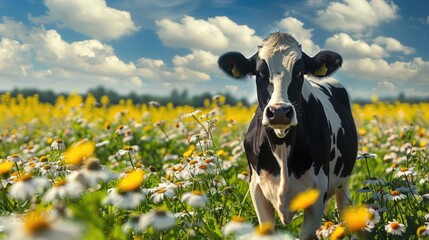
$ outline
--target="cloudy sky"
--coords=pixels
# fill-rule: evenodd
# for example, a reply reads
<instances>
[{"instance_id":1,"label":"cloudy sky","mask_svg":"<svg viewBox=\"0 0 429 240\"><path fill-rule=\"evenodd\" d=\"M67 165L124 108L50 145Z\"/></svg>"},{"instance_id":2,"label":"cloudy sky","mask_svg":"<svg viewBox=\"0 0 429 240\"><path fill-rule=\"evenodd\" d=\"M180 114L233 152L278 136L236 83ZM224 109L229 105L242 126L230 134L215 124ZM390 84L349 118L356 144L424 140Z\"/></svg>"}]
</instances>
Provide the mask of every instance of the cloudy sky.
<instances>
[{"instance_id":1,"label":"cloudy sky","mask_svg":"<svg viewBox=\"0 0 429 240\"><path fill-rule=\"evenodd\" d=\"M334 1L318 0L259 1L254 0L62 0L0 0L0 90L31 88L50 89L56 92L84 91L101 85L123 94L130 92L166 95L174 89L187 89L190 94L228 92L254 99L255 86L253 81L236 81L229 79L218 69L216 61L221 54L228 51L239 51L249 57L256 52L258 44L271 32L278 31L291 33L302 45L306 54L313 55L322 49L335 50L344 57L343 68L333 76L344 84L354 98L369 98L375 94L382 96L397 96L400 92L412 97L429 96L429 2L417 0L338 0Z\"/></svg>"}]
</instances>

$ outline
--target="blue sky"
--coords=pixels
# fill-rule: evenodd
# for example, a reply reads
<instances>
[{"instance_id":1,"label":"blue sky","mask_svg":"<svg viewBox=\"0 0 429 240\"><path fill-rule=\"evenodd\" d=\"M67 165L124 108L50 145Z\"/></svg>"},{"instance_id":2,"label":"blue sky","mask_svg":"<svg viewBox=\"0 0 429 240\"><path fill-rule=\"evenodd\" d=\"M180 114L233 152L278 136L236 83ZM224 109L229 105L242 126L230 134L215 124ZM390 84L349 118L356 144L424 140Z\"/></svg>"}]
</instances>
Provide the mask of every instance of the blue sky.
<instances>
[{"instance_id":1,"label":"blue sky","mask_svg":"<svg viewBox=\"0 0 429 240\"><path fill-rule=\"evenodd\" d=\"M239 51L249 57L256 52L258 44L271 32L278 31L291 33L302 45L305 52L311 56L323 49L335 50L344 57L343 68L332 76L344 84L353 98L369 98L375 94L379 96L397 96L400 92L410 97L429 97L429 2L417 0L400 1L378 0L339 0L335 1L313 0L301 1L209 0L177 0L173 1L151 0L18 0L1 0L0 5L0 90L31 88L50 89L56 92L82 92L100 85L124 93L131 92L164 95L169 94L173 89L186 90L192 95L204 92L219 93L229 92L254 100L255 85L253 81L235 81L228 78L218 69L216 61L221 54L228 51Z\"/></svg>"}]
</instances>

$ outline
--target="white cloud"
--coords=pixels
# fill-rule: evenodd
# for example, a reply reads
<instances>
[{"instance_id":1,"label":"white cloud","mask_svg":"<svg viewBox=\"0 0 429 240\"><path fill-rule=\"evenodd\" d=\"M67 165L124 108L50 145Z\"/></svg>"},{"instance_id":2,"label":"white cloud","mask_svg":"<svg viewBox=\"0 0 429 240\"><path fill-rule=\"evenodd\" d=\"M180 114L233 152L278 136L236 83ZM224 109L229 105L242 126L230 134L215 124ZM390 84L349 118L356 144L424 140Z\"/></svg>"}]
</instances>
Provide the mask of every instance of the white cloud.
<instances>
[{"instance_id":1,"label":"white cloud","mask_svg":"<svg viewBox=\"0 0 429 240\"><path fill-rule=\"evenodd\" d=\"M177 48L199 49L219 53L231 50L239 51L246 55L254 54L257 50L257 46L262 40L260 37L256 36L254 30L245 25L239 25L232 21L227 17L218 17L210 18L207 20L199 19L189 16L184 16L179 23L169 19L164 19L156 21L157 28L157 33L164 45Z\"/></svg>"},{"instance_id":2,"label":"white cloud","mask_svg":"<svg viewBox=\"0 0 429 240\"><path fill-rule=\"evenodd\" d=\"M276 24L276 27L281 31L287 32L288 33L292 35L302 46L302 50L308 54L310 55L314 55L318 52L320 51L320 47L315 44L312 40L312 33L313 29L305 29L304 27L304 23L297 19L292 17L288 17L283 19Z\"/></svg>"},{"instance_id":3,"label":"white cloud","mask_svg":"<svg viewBox=\"0 0 429 240\"><path fill-rule=\"evenodd\" d=\"M387 2L384 0L344 0L344 2L331 2L325 10L321 10L317 12L316 24L327 30L334 31L338 30L342 31L359 33L363 31L368 31L372 28L379 26L381 23L390 21L398 17L398 7L392 2Z\"/></svg>"},{"instance_id":4,"label":"white cloud","mask_svg":"<svg viewBox=\"0 0 429 240\"><path fill-rule=\"evenodd\" d=\"M389 91L387 92L392 92L396 90L396 87L392 82L388 81L381 81L383 82L378 82L377 87L378 85L379 90L384 91L382 92Z\"/></svg>"},{"instance_id":5,"label":"white cloud","mask_svg":"<svg viewBox=\"0 0 429 240\"><path fill-rule=\"evenodd\" d=\"M7 38L1 38L0 43L0 75L2 74L10 76L19 75L26 75L28 70L32 67L29 62L30 55L29 57L30 46L26 44L22 44L18 41Z\"/></svg>"},{"instance_id":6,"label":"white cloud","mask_svg":"<svg viewBox=\"0 0 429 240\"><path fill-rule=\"evenodd\" d=\"M420 78L421 74L419 71L421 68L415 61L411 62L406 62L400 61L389 63L382 59L363 58L354 60L352 59L345 61L343 65L344 71L356 77L371 80L380 80L382 79L396 81L410 81L415 78ZM429 64L427 61L421 64Z\"/></svg>"},{"instance_id":7,"label":"white cloud","mask_svg":"<svg viewBox=\"0 0 429 240\"><path fill-rule=\"evenodd\" d=\"M402 45L399 41L393 38L381 36L380 36L374 39L375 44L376 43L385 46L386 50L392 52L401 52L407 55L411 54L415 52L415 49L413 48Z\"/></svg>"},{"instance_id":8,"label":"white cloud","mask_svg":"<svg viewBox=\"0 0 429 240\"><path fill-rule=\"evenodd\" d=\"M129 12L119 10L112 8L107 5L105 0L75 0L71 1L67 0L45 0L45 4L49 11L46 16L36 17L30 17L34 22L41 23L49 23L56 24L61 27L69 28L86 35L98 39L117 39L125 35L131 34L138 30L138 28L133 21Z\"/></svg>"},{"instance_id":9,"label":"white cloud","mask_svg":"<svg viewBox=\"0 0 429 240\"><path fill-rule=\"evenodd\" d=\"M326 40L325 45L326 48L331 49L340 53L343 57L355 59L358 58L366 58L364 57L373 58L380 58L388 56L388 54L380 45L374 44L370 45L364 41L360 40L353 40L352 37L345 33L340 33L334 35Z\"/></svg>"},{"instance_id":10,"label":"white cloud","mask_svg":"<svg viewBox=\"0 0 429 240\"><path fill-rule=\"evenodd\" d=\"M173 60L173 64L176 66L181 67L185 67L191 69L197 69L200 71L209 72L218 71L217 60L219 56L217 56L212 53L208 51L200 50L192 50L192 53L184 56L174 56Z\"/></svg>"}]
</instances>

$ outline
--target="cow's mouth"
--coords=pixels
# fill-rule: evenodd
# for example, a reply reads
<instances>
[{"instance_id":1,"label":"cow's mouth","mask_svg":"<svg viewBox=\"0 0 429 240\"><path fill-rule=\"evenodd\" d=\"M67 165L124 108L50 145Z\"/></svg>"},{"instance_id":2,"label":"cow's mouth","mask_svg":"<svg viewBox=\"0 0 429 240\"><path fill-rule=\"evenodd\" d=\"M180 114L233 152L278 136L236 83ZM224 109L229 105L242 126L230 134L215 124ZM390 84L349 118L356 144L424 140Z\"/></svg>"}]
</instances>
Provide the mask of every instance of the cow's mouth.
<instances>
[{"instance_id":1,"label":"cow's mouth","mask_svg":"<svg viewBox=\"0 0 429 240\"><path fill-rule=\"evenodd\" d=\"M286 137L287 133L288 133L289 129L292 125L290 124L288 125L283 125L279 126L279 125L274 126L270 126L274 131L274 132L278 138L282 138Z\"/></svg>"}]
</instances>

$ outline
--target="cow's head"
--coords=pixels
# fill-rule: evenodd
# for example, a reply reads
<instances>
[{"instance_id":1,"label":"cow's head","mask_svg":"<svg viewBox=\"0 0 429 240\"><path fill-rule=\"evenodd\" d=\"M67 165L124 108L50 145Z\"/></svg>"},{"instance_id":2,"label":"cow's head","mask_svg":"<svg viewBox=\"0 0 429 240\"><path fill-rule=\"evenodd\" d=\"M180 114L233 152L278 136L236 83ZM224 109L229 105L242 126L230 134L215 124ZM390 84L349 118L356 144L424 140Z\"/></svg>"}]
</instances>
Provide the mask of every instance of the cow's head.
<instances>
[{"instance_id":1,"label":"cow's head","mask_svg":"<svg viewBox=\"0 0 429 240\"><path fill-rule=\"evenodd\" d=\"M219 58L218 63L219 67L227 74L234 78L244 78L249 75L256 75L257 92L259 105L263 113L262 124L273 128L277 136L281 138L285 137L287 129L298 124L297 113L294 107L300 104L302 93L302 87L304 79L304 74L309 74L318 77L324 77L331 74L340 67L342 63L342 59L340 55L331 51L322 51L312 58L307 55L301 50L301 46L291 35L284 33L273 33L263 41L255 55L248 59L238 52L230 52L226 53Z\"/></svg>"}]
</instances>

